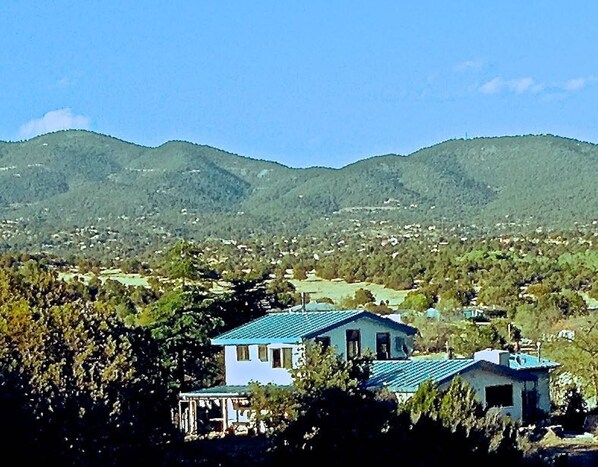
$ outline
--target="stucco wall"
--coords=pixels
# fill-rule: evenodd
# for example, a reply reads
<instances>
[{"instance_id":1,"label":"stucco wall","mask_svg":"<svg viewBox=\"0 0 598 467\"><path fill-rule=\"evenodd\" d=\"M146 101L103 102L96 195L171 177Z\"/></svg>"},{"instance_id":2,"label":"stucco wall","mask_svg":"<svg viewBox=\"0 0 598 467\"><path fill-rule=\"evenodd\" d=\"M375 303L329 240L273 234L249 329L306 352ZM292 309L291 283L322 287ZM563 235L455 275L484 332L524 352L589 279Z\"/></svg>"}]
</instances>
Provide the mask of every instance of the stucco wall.
<instances>
[{"instance_id":1,"label":"stucco wall","mask_svg":"<svg viewBox=\"0 0 598 467\"><path fill-rule=\"evenodd\" d=\"M252 381L257 381L264 384L269 383L284 385L292 384L292 380L289 371L284 368L272 368L271 353L271 349L280 348L293 348L292 353L293 367L297 366L300 355L300 345L294 344L268 344L268 361L263 362L258 359L258 345L249 345L249 361L237 361L236 346L225 346L225 376L227 385L244 385L248 384Z\"/></svg>"},{"instance_id":2,"label":"stucco wall","mask_svg":"<svg viewBox=\"0 0 598 467\"><path fill-rule=\"evenodd\" d=\"M501 413L510 417L515 420L521 420L522 416L522 394L525 386L523 382L513 380L507 377L481 369L475 369L461 375L461 378L466 382L471 385L476 393L478 399L484 406L486 405L485 388L489 386L513 384L513 406L500 408ZM400 404L411 397L414 393L395 393ZM446 390L450 384L450 381L440 386L441 389Z\"/></svg>"},{"instance_id":3,"label":"stucco wall","mask_svg":"<svg viewBox=\"0 0 598 467\"><path fill-rule=\"evenodd\" d=\"M522 396L524 388L524 382L513 380L505 376L497 374L481 369L476 369L461 375L462 379L471 385L475 391L479 399L485 407L486 403L485 388L489 386L513 384L513 406L500 408L501 412L515 420L521 420L522 416ZM448 387L448 383L442 387Z\"/></svg>"}]
</instances>

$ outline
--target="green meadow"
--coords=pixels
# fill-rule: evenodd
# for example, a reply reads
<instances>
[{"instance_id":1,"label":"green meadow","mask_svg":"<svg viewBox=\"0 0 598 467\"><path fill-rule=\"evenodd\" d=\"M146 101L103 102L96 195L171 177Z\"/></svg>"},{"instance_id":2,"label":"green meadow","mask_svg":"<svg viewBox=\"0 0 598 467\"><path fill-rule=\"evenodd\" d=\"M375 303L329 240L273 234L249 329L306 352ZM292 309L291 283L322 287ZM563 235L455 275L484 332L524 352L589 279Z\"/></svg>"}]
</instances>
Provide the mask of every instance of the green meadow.
<instances>
[{"instance_id":1,"label":"green meadow","mask_svg":"<svg viewBox=\"0 0 598 467\"><path fill-rule=\"evenodd\" d=\"M311 301L324 297L329 297L336 303L348 296L352 297L357 289L362 288L370 290L375 297L377 304L381 300L388 301L390 308L397 308L409 291L407 290L395 290L386 288L382 285L364 282L348 283L341 280L324 280L310 273L306 280L288 279L296 288L298 292L304 292L309 295Z\"/></svg>"}]
</instances>

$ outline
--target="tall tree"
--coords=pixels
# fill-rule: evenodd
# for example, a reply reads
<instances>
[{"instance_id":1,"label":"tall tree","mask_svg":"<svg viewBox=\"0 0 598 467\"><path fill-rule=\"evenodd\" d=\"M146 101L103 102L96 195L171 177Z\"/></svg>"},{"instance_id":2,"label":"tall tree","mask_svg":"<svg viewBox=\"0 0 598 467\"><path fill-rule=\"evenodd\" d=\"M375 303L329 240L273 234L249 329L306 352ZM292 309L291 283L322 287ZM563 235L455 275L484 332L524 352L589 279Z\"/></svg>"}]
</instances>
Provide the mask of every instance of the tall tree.
<instances>
[{"instance_id":1,"label":"tall tree","mask_svg":"<svg viewBox=\"0 0 598 467\"><path fill-rule=\"evenodd\" d=\"M109 464L126 451L149 449L149 445L169 423L168 411L164 403L163 379L156 349L147 333L126 327L110 308L81 304L73 304L36 310L22 300L0 306L0 402L12 406L12 414L19 420L5 420L6 424L18 427L21 419L31 421L21 437L20 455L42 456L49 463Z\"/></svg>"}]
</instances>

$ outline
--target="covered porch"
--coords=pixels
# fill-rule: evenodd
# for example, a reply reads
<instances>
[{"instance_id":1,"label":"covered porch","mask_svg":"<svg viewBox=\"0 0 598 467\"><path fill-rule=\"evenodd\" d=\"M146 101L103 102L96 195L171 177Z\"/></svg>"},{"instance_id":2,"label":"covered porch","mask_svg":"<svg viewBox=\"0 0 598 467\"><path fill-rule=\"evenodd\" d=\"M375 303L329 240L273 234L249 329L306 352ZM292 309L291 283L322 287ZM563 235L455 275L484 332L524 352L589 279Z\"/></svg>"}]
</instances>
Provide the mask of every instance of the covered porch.
<instances>
[{"instance_id":1,"label":"covered porch","mask_svg":"<svg viewBox=\"0 0 598 467\"><path fill-rule=\"evenodd\" d=\"M223 385L182 393L179 396L178 411L179 429L187 435L208 435L212 433L222 434L229 433L247 433L251 426L250 411L249 386L239 386Z\"/></svg>"}]
</instances>

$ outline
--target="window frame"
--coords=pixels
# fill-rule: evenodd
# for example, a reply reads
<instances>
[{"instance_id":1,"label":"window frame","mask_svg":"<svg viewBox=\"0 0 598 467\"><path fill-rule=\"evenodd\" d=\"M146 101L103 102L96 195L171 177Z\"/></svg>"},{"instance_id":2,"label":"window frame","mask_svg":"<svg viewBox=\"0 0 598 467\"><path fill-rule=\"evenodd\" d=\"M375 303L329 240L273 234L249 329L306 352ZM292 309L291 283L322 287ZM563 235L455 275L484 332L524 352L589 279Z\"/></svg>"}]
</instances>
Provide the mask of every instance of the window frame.
<instances>
[{"instance_id":1,"label":"window frame","mask_svg":"<svg viewBox=\"0 0 598 467\"><path fill-rule=\"evenodd\" d=\"M494 407L514 407L514 388L513 384L501 384L499 385L485 386L485 398L487 408ZM507 395L507 390L508 391L508 398Z\"/></svg>"},{"instance_id":2,"label":"window frame","mask_svg":"<svg viewBox=\"0 0 598 467\"><path fill-rule=\"evenodd\" d=\"M240 344L236 346L236 357L238 362L245 361L250 361L250 354L249 345L244 344Z\"/></svg>"},{"instance_id":3,"label":"window frame","mask_svg":"<svg viewBox=\"0 0 598 467\"><path fill-rule=\"evenodd\" d=\"M274 369L292 369L293 365L292 356L293 347L280 347L271 349L271 367Z\"/></svg>"},{"instance_id":4,"label":"window frame","mask_svg":"<svg viewBox=\"0 0 598 467\"><path fill-rule=\"evenodd\" d=\"M347 329L345 334L346 340L346 353L347 359L356 358L361 357L361 336L360 329ZM351 344L356 344L356 352L355 350Z\"/></svg>"},{"instance_id":5,"label":"window frame","mask_svg":"<svg viewBox=\"0 0 598 467\"><path fill-rule=\"evenodd\" d=\"M391 337L390 332L376 332L376 360L391 360ZM381 348L382 344L386 346L385 356L381 357L382 353ZM385 338L385 342L381 342L381 337Z\"/></svg>"},{"instance_id":6,"label":"window frame","mask_svg":"<svg viewBox=\"0 0 598 467\"><path fill-rule=\"evenodd\" d=\"M269 361L269 357L268 346L264 344L259 344L258 347L258 360L261 362L267 362Z\"/></svg>"}]
</instances>

